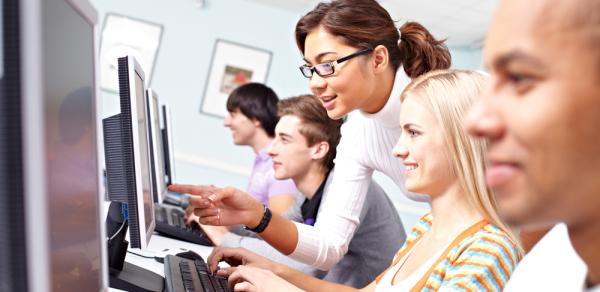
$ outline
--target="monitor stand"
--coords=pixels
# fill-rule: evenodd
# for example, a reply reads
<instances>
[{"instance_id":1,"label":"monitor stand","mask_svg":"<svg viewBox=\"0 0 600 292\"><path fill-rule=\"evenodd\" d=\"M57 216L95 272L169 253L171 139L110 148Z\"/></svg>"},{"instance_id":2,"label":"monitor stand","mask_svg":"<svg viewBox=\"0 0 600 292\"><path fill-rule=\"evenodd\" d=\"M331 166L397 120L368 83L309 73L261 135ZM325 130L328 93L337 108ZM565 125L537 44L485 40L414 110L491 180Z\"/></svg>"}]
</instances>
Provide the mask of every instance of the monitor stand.
<instances>
[{"instance_id":1,"label":"monitor stand","mask_svg":"<svg viewBox=\"0 0 600 292\"><path fill-rule=\"evenodd\" d=\"M111 267L110 270L109 287L134 292L141 291L147 291L160 292L164 291L164 277L142 268L129 263L125 262L122 270L118 270Z\"/></svg>"},{"instance_id":2,"label":"monitor stand","mask_svg":"<svg viewBox=\"0 0 600 292\"><path fill-rule=\"evenodd\" d=\"M123 203L111 202L106 221L108 234L112 234L108 240L109 274L109 286L115 288L127 291L152 291L163 292L165 279L161 276L155 273L129 263L125 262L125 258L128 246L128 242L125 237L128 227L127 220L122 216Z\"/></svg>"}]
</instances>

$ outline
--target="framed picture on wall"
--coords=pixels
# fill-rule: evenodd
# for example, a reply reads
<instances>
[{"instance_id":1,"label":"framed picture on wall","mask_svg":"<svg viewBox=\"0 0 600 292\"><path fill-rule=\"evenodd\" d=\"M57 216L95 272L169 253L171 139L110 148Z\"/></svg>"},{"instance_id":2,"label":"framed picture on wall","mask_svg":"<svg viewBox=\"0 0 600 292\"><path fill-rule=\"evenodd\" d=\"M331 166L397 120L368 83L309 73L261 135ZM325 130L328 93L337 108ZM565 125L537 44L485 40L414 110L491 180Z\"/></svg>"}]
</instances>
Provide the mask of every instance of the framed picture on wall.
<instances>
[{"instance_id":1,"label":"framed picture on wall","mask_svg":"<svg viewBox=\"0 0 600 292\"><path fill-rule=\"evenodd\" d=\"M104 90L118 92L118 74L117 59L126 55L132 55L140 64L146 75L147 86L149 86L161 39L163 30L162 25L113 13L108 13L104 21L100 52L100 82L101 86Z\"/></svg>"},{"instance_id":2,"label":"framed picture on wall","mask_svg":"<svg viewBox=\"0 0 600 292\"><path fill-rule=\"evenodd\" d=\"M257 82L264 83L268 75L272 54L270 51L256 48L220 39L216 39L213 54L205 86L200 112L206 114L222 118L227 114L226 107L226 102L230 93L239 86L251 82Z\"/></svg>"}]
</instances>

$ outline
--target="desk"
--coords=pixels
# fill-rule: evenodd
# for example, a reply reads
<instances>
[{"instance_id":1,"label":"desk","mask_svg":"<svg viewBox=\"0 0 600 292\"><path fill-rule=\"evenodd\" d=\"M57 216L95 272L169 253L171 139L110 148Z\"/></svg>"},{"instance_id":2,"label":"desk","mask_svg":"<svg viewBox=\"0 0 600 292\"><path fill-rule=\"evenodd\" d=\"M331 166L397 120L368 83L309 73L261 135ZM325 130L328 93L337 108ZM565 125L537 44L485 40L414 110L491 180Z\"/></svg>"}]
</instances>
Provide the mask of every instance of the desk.
<instances>
[{"instance_id":1,"label":"desk","mask_svg":"<svg viewBox=\"0 0 600 292\"><path fill-rule=\"evenodd\" d=\"M196 252L206 260L212 251L213 247L209 247L183 241L162 236L155 233L150 239L148 247L143 250L129 248L126 256L125 261L153 272L162 276L164 276L164 267L162 263L160 263L154 259L144 257L136 255L137 254L145 256L163 256L167 254L175 254L189 250ZM168 251L164 252L162 251L168 248Z\"/></svg>"},{"instance_id":2,"label":"desk","mask_svg":"<svg viewBox=\"0 0 600 292\"><path fill-rule=\"evenodd\" d=\"M125 260L127 263L132 264L164 277L164 264L157 261L153 258L145 258L157 256L163 257L169 254L175 254L189 250L196 252L206 260L213 248L166 237L154 233L151 237L147 248L142 250L138 249L129 248ZM116 288L109 288L109 291L124 291Z\"/></svg>"}]
</instances>

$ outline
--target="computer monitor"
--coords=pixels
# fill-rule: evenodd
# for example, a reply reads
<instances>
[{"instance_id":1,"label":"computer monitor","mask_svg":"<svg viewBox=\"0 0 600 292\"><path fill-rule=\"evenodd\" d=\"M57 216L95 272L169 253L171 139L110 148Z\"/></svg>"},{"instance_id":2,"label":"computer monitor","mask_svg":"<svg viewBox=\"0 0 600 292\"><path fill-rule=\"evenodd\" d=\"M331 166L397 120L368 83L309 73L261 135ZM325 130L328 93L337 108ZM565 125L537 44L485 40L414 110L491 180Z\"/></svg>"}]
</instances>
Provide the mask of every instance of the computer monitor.
<instances>
[{"instance_id":1,"label":"computer monitor","mask_svg":"<svg viewBox=\"0 0 600 292\"><path fill-rule=\"evenodd\" d=\"M2 0L2 15L0 103L0 291L59 291L67 289L81 291L99 291L107 289L107 272L103 244L105 236L101 219L101 190L98 154L97 124L98 94L96 67L96 12L86 0Z\"/></svg>"},{"instance_id":2,"label":"computer monitor","mask_svg":"<svg viewBox=\"0 0 600 292\"><path fill-rule=\"evenodd\" d=\"M158 97L155 91L149 88L146 92L148 103L148 109L147 114L149 122L149 126L151 153L152 176L153 182L153 194L154 202L161 203L167 190L165 171L163 144L160 124L159 107Z\"/></svg>"},{"instance_id":3,"label":"computer monitor","mask_svg":"<svg viewBox=\"0 0 600 292\"><path fill-rule=\"evenodd\" d=\"M175 184L175 170L174 151L174 147L172 135L173 135L171 120L171 113L170 108L167 104L162 106L163 119L163 123L162 136L164 145L163 145L165 161L165 172L167 176L167 185Z\"/></svg>"},{"instance_id":4,"label":"computer monitor","mask_svg":"<svg viewBox=\"0 0 600 292\"><path fill-rule=\"evenodd\" d=\"M127 203L127 216L131 248L146 248L155 227L154 217L153 192L151 173L151 155L147 101L144 84L145 78L144 72L133 56L118 57L118 68L120 107L120 114L104 119L105 158L109 201Z\"/></svg>"}]
</instances>

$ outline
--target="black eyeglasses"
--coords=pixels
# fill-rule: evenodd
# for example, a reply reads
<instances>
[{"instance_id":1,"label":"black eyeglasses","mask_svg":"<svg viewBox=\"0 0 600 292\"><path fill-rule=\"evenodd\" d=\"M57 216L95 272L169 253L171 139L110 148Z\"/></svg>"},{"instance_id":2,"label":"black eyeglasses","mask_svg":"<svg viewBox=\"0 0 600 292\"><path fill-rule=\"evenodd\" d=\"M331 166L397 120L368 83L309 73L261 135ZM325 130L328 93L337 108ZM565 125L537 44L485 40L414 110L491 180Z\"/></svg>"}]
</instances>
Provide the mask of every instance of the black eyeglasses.
<instances>
[{"instance_id":1,"label":"black eyeglasses","mask_svg":"<svg viewBox=\"0 0 600 292\"><path fill-rule=\"evenodd\" d=\"M322 77L334 74L335 71L334 66L343 62L351 59L357 56L363 55L371 52L373 49L364 49L354 53L331 62L323 63L312 66L304 65L300 66L299 68L305 78L311 78L313 75L313 71L317 74Z\"/></svg>"}]
</instances>

